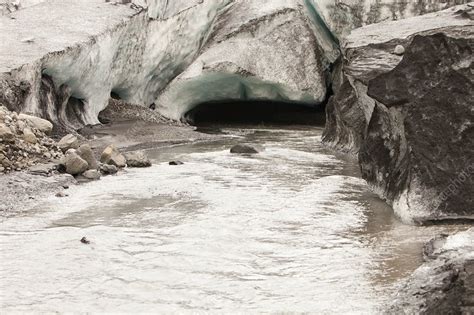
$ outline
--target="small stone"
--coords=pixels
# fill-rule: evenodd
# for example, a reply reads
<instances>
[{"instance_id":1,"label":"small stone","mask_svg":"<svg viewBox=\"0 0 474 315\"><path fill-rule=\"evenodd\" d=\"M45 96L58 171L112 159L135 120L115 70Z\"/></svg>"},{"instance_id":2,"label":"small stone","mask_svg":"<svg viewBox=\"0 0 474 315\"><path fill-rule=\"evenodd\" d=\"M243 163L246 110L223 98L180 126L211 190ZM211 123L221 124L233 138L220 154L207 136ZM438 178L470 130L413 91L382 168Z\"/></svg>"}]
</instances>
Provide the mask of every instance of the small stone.
<instances>
[{"instance_id":1,"label":"small stone","mask_svg":"<svg viewBox=\"0 0 474 315\"><path fill-rule=\"evenodd\" d=\"M149 167L152 165L151 162L145 154L145 153L141 151L138 151L134 152L129 152L124 155L126 159L127 165L129 167L136 167L138 168Z\"/></svg>"},{"instance_id":2,"label":"small stone","mask_svg":"<svg viewBox=\"0 0 474 315\"><path fill-rule=\"evenodd\" d=\"M55 196L59 198L63 198L69 196L63 192L57 192Z\"/></svg>"},{"instance_id":3,"label":"small stone","mask_svg":"<svg viewBox=\"0 0 474 315\"><path fill-rule=\"evenodd\" d=\"M184 163L180 161L171 161L170 160L169 165L174 166L183 165Z\"/></svg>"},{"instance_id":4,"label":"small stone","mask_svg":"<svg viewBox=\"0 0 474 315\"><path fill-rule=\"evenodd\" d=\"M25 37L27 38L22 38L20 41L24 43L32 43L36 40L35 39L34 37Z\"/></svg>"},{"instance_id":5,"label":"small stone","mask_svg":"<svg viewBox=\"0 0 474 315\"><path fill-rule=\"evenodd\" d=\"M90 241L85 237L83 237L80 241L81 243L86 244L90 244Z\"/></svg>"},{"instance_id":6,"label":"small stone","mask_svg":"<svg viewBox=\"0 0 474 315\"><path fill-rule=\"evenodd\" d=\"M38 142L37 138L33 132L32 132L30 128L26 128L24 129L23 130L23 139L27 142L32 144L36 144Z\"/></svg>"},{"instance_id":7,"label":"small stone","mask_svg":"<svg viewBox=\"0 0 474 315\"><path fill-rule=\"evenodd\" d=\"M79 147L79 141L77 137L71 134L69 134L65 136L58 142L58 146L63 152L67 152L70 149L78 149Z\"/></svg>"},{"instance_id":8,"label":"small stone","mask_svg":"<svg viewBox=\"0 0 474 315\"><path fill-rule=\"evenodd\" d=\"M394 50L394 54L399 55L399 56L404 55L405 51L405 50L404 46L400 45L397 45Z\"/></svg>"},{"instance_id":9,"label":"small stone","mask_svg":"<svg viewBox=\"0 0 474 315\"><path fill-rule=\"evenodd\" d=\"M92 180L99 180L101 176L99 172L98 171L94 169L95 170L87 170L81 175L87 179Z\"/></svg>"}]
</instances>

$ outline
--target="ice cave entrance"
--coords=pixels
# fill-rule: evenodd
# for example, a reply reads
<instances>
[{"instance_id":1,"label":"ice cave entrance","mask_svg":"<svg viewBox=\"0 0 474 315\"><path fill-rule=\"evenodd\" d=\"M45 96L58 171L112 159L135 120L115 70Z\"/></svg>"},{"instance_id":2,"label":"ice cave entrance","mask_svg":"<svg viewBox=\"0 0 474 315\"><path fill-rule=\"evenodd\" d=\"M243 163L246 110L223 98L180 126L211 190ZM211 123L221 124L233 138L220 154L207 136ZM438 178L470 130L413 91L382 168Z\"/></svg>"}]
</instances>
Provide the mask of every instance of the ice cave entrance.
<instances>
[{"instance_id":1,"label":"ice cave entrance","mask_svg":"<svg viewBox=\"0 0 474 315\"><path fill-rule=\"evenodd\" d=\"M196 126L225 125L229 124L236 125L256 125L260 124L271 125L311 125L324 126L325 122L325 117L324 108L306 104L270 101L222 101L218 102L209 102L198 105L185 114L185 118L188 123Z\"/></svg>"}]
</instances>

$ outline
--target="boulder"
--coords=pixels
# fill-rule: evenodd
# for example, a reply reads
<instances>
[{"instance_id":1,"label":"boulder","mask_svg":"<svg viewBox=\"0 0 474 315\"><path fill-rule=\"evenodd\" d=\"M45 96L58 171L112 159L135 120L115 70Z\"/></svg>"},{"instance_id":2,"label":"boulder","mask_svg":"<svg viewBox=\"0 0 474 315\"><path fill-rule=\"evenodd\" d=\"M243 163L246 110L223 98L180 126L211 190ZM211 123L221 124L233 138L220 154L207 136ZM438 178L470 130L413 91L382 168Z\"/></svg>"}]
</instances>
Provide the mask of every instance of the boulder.
<instances>
[{"instance_id":1,"label":"boulder","mask_svg":"<svg viewBox=\"0 0 474 315\"><path fill-rule=\"evenodd\" d=\"M96 180L100 179L101 175L98 170L93 169L91 169L86 171L81 175L85 178L91 180Z\"/></svg>"},{"instance_id":2,"label":"boulder","mask_svg":"<svg viewBox=\"0 0 474 315\"><path fill-rule=\"evenodd\" d=\"M0 124L0 140L4 141L5 142L11 142L15 141L15 136L9 127L4 124Z\"/></svg>"},{"instance_id":3,"label":"boulder","mask_svg":"<svg viewBox=\"0 0 474 315\"><path fill-rule=\"evenodd\" d=\"M21 113L17 117L21 120L27 121L28 122L30 126L43 132L48 135L52 133L53 125L50 121L34 116Z\"/></svg>"},{"instance_id":4,"label":"boulder","mask_svg":"<svg viewBox=\"0 0 474 315\"><path fill-rule=\"evenodd\" d=\"M143 151L137 151L135 152L129 152L125 154L124 155L126 159L127 166L130 167L135 167L139 168L142 167L149 167L152 165L150 160L148 158Z\"/></svg>"},{"instance_id":5,"label":"boulder","mask_svg":"<svg viewBox=\"0 0 474 315\"><path fill-rule=\"evenodd\" d=\"M72 151L68 151L68 152L65 157L64 162L66 169L66 173L73 175L78 175L88 170L88 163L77 154L76 152Z\"/></svg>"},{"instance_id":6,"label":"boulder","mask_svg":"<svg viewBox=\"0 0 474 315\"><path fill-rule=\"evenodd\" d=\"M116 174L118 172L118 168L116 166L107 164L100 164L99 168L101 173L105 175L109 175Z\"/></svg>"},{"instance_id":7,"label":"boulder","mask_svg":"<svg viewBox=\"0 0 474 315\"><path fill-rule=\"evenodd\" d=\"M230 153L237 154L256 154L260 152L256 147L248 145L242 144L241 144L233 146L230 150Z\"/></svg>"},{"instance_id":8,"label":"boulder","mask_svg":"<svg viewBox=\"0 0 474 315\"><path fill-rule=\"evenodd\" d=\"M71 134L67 134L69 135L64 136L57 144L60 149L64 152L68 151L70 149L78 149L79 147L79 141L77 137Z\"/></svg>"},{"instance_id":9,"label":"boulder","mask_svg":"<svg viewBox=\"0 0 474 315\"><path fill-rule=\"evenodd\" d=\"M125 157L121 154L115 146L116 145L110 145L105 149L101 155L100 161L103 163L113 165L117 167L122 168L126 166L126 161Z\"/></svg>"},{"instance_id":10,"label":"boulder","mask_svg":"<svg viewBox=\"0 0 474 315\"><path fill-rule=\"evenodd\" d=\"M97 169L98 167L97 161L91 148L89 144L82 144L77 150L77 152L81 158L85 160L88 164L89 165L89 169L92 170Z\"/></svg>"},{"instance_id":11,"label":"boulder","mask_svg":"<svg viewBox=\"0 0 474 315\"><path fill-rule=\"evenodd\" d=\"M37 143L38 141L37 137L36 136L31 130L30 128L24 128L23 131L23 139L27 142L33 144Z\"/></svg>"}]
</instances>

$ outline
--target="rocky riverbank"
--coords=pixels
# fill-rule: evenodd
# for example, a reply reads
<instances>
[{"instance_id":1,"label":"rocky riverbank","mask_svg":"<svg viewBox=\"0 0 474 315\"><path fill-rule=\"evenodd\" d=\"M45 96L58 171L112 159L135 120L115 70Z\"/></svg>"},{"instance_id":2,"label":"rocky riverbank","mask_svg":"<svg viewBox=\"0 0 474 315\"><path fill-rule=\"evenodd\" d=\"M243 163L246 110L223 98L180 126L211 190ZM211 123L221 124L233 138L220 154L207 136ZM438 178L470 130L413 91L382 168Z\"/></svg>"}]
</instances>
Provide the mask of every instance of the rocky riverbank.
<instances>
[{"instance_id":1,"label":"rocky riverbank","mask_svg":"<svg viewBox=\"0 0 474 315\"><path fill-rule=\"evenodd\" d=\"M101 176L117 174L129 167L147 167L152 165L142 150L199 141L212 141L220 136L198 133L191 127L169 121L152 110L125 103L120 104L122 110L113 113L115 101L111 99L111 105L101 117L108 119L108 124L82 128L74 134L50 136L54 127L52 123L38 117L8 111L5 107L0 107L0 155L2 168L0 174L0 187L2 187L2 201L0 205L0 216L6 217L16 215L35 206L39 200L49 196L65 197L69 186L92 180L99 180Z\"/></svg>"}]
</instances>

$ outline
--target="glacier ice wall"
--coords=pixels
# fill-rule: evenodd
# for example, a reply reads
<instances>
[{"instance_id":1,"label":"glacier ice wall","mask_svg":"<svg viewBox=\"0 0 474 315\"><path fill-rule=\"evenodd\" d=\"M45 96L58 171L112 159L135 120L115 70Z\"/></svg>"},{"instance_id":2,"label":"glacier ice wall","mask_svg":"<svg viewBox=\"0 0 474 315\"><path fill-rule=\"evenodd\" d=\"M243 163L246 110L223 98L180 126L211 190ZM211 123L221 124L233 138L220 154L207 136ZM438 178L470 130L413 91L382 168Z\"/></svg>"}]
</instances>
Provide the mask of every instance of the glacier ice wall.
<instances>
[{"instance_id":1,"label":"glacier ice wall","mask_svg":"<svg viewBox=\"0 0 474 315\"><path fill-rule=\"evenodd\" d=\"M326 70L322 51L301 1L275 0L263 6L259 0L238 0L233 2L217 20L215 29L199 56L187 69L173 80L160 95L156 102L160 111L167 116L174 119L181 119L185 113L201 103L213 101L241 101L274 100L317 105L325 99L327 91Z\"/></svg>"},{"instance_id":2,"label":"glacier ice wall","mask_svg":"<svg viewBox=\"0 0 474 315\"><path fill-rule=\"evenodd\" d=\"M155 102L161 112L176 120L199 102L225 99L282 100L298 103L316 104L324 100L327 92L329 66L339 56L338 39L352 28L386 19L394 19L419 14L459 2L425 0L406 2L391 0L276 0L263 2L255 0L133 0L132 4L122 5L100 0L0 0L0 6L16 4L17 11L0 14L0 101L12 109L33 113L66 124L73 120L83 124L97 123L97 115L106 105L112 91L125 101L147 106ZM221 82L228 82L228 87L223 88Z\"/></svg>"},{"instance_id":3,"label":"glacier ice wall","mask_svg":"<svg viewBox=\"0 0 474 315\"><path fill-rule=\"evenodd\" d=\"M2 46L0 53L0 85L3 92L1 101L21 110L44 116L55 121L66 117L64 112L68 107L64 104L71 97L82 104L82 123L89 124L98 123L97 115L105 107L112 91L117 94L126 101L138 104L150 105L167 83L185 69L196 58L212 27L213 22L220 9L227 4L228 0L208 0L166 19L150 19L146 11L137 11L123 5L110 5L97 0L83 0L79 2L71 0L63 0L64 7L59 7L54 3L45 3L12 13L14 19L2 18L1 33L8 45ZM53 79L54 87L49 89L49 93L43 89L45 76ZM10 32L23 33L25 33L26 42L9 36ZM24 51L25 54L14 55L14 51ZM52 18L56 23L48 23ZM58 34L58 28L64 31ZM25 29L18 30L19 25Z\"/></svg>"}]
</instances>

